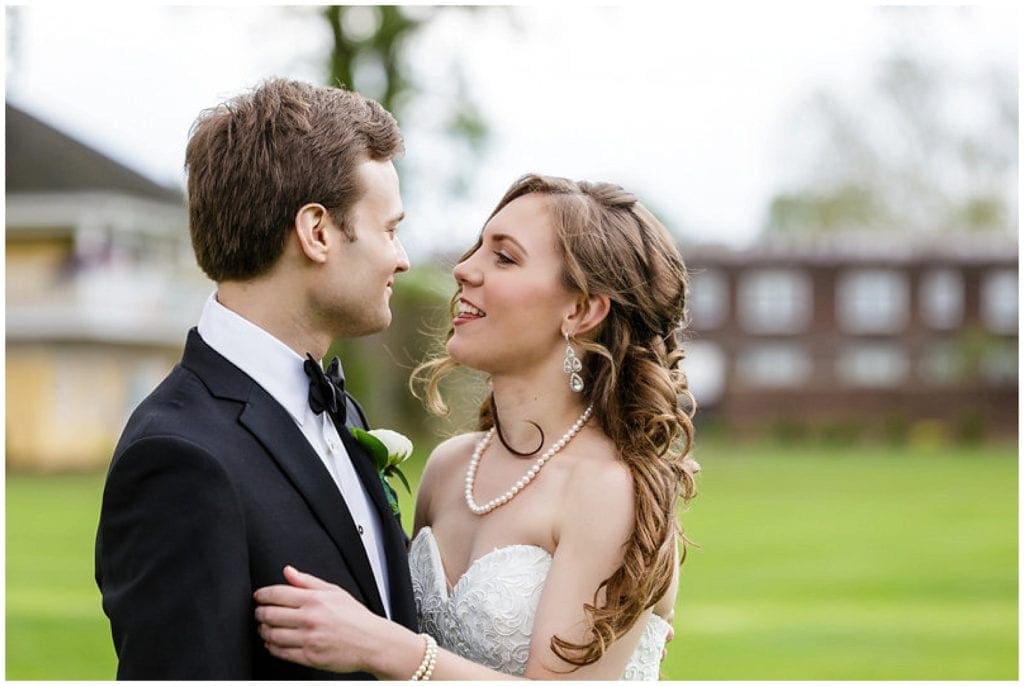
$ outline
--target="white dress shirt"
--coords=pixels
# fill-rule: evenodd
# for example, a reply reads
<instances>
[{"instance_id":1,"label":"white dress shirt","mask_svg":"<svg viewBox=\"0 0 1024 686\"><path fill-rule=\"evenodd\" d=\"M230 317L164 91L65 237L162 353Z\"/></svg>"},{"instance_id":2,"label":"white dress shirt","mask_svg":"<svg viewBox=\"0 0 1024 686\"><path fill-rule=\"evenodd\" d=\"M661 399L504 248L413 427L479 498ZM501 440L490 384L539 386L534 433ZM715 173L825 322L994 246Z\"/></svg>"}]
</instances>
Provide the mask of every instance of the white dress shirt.
<instances>
[{"instance_id":1,"label":"white dress shirt","mask_svg":"<svg viewBox=\"0 0 1024 686\"><path fill-rule=\"evenodd\" d=\"M218 303L215 291L207 300L198 324L198 331L204 342L249 376L266 391L287 411L322 461L339 489L358 529L387 615L392 616L380 519L354 468L333 422L326 411L317 416L308 404L309 379L303 368L304 358L266 331Z\"/></svg>"}]
</instances>

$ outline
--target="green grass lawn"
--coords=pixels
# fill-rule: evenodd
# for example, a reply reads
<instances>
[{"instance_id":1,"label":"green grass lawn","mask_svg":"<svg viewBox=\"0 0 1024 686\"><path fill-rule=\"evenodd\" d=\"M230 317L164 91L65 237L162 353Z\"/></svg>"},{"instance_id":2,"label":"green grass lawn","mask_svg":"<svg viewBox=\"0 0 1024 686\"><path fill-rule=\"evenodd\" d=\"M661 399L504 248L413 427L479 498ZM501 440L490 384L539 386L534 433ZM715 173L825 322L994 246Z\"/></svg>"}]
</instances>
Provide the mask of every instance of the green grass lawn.
<instances>
[{"instance_id":1,"label":"green grass lawn","mask_svg":"<svg viewBox=\"0 0 1024 686\"><path fill-rule=\"evenodd\" d=\"M696 456L704 468L699 481L700 493L684 519L688 534L699 543L683 566L676 624L677 637L663 671L672 679L905 680L1016 679L1018 642L1017 573L1017 446L921 450L877 448L755 448L713 444L702 447Z\"/></svg>"},{"instance_id":2,"label":"green grass lawn","mask_svg":"<svg viewBox=\"0 0 1024 686\"><path fill-rule=\"evenodd\" d=\"M6 662L8 679L42 679L53 680L114 679L116 663L107 622L101 610L99 594L93 579L93 545L98 517L103 475L17 476L8 474L6 491Z\"/></svg>"},{"instance_id":3,"label":"green grass lawn","mask_svg":"<svg viewBox=\"0 0 1024 686\"><path fill-rule=\"evenodd\" d=\"M919 450L876 447L754 447L708 442L695 455L703 466L699 495L684 518L689 536L699 543L683 566L675 636L663 672L670 679L956 680L1017 678L1017 445ZM92 551L103 475L7 476L6 678L10 679L113 679L115 663L107 624L92 577ZM400 492L405 519L411 518L411 502ZM418 482L417 463L409 475Z\"/></svg>"}]
</instances>

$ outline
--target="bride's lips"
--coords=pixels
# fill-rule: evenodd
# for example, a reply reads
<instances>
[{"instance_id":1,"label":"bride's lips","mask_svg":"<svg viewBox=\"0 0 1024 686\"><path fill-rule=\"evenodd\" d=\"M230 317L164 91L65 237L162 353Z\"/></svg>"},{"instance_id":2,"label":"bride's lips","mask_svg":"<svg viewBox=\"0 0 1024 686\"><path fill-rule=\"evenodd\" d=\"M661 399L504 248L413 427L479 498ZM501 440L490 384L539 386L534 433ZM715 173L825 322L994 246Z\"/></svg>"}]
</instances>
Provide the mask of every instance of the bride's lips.
<instances>
[{"instance_id":1,"label":"bride's lips","mask_svg":"<svg viewBox=\"0 0 1024 686\"><path fill-rule=\"evenodd\" d=\"M458 306L458 311L456 315L453 319L453 326L459 326L486 317L486 313L470 301L464 298L460 298Z\"/></svg>"}]
</instances>

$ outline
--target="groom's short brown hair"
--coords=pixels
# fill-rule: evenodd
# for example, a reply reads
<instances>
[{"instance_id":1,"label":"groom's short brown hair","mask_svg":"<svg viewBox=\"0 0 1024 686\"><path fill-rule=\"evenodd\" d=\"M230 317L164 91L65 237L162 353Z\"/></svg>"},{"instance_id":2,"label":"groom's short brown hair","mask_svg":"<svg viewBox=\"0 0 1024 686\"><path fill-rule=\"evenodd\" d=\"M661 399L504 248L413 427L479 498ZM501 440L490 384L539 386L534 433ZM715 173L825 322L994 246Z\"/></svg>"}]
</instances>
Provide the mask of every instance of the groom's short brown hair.
<instances>
[{"instance_id":1,"label":"groom's short brown hair","mask_svg":"<svg viewBox=\"0 0 1024 686\"><path fill-rule=\"evenodd\" d=\"M282 79L271 79L247 93L202 112L193 125L186 153L190 236L199 266L214 281L248 279L262 274L279 259L299 208L312 201L324 205L349 238L354 238L346 220L361 191L354 175L355 168L363 159L388 160L403 151L403 141L394 117L376 102L352 91Z\"/></svg>"}]
</instances>

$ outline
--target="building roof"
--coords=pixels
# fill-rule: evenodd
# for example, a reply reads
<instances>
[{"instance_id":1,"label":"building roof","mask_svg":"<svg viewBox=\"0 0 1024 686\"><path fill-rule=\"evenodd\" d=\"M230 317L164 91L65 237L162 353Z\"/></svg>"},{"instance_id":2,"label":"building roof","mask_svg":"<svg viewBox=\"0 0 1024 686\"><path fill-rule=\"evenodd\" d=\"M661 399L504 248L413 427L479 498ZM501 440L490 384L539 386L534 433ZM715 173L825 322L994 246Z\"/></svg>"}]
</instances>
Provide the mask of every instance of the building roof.
<instances>
[{"instance_id":1,"label":"building roof","mask_svg":"<svg viewBox=\"0 0 1024 686\"><path fill-rule=\"evenodd\" d=\"M877 230L873 231L827 233L812 235L764 235L756 242L743 248L732 248L720 245L694 244L682 246L682 251L689 264L733 264L739 266L750 264L803 264L833 265L870 263L900 265L927 262L951 262L961 264L1016 263L1018 252L1016 235L1006 232L917 232Z\"/></svg>"},{"instance_id":2,"label":"building roof","mask_svg":"<svg viewBox=\"0 0 1024 686\"><path fill-rule=\"evenodd\" d=\"M51 192L114 191L179 204L183 202L182 193L177 189L161 185L69 136L6 102L6 192Z\"/></svg>"}]
</instances>

